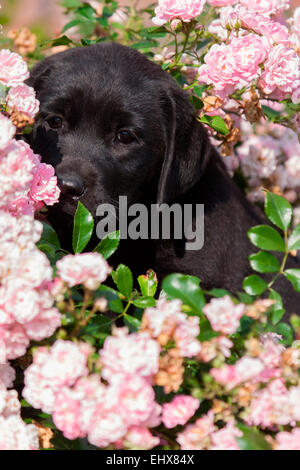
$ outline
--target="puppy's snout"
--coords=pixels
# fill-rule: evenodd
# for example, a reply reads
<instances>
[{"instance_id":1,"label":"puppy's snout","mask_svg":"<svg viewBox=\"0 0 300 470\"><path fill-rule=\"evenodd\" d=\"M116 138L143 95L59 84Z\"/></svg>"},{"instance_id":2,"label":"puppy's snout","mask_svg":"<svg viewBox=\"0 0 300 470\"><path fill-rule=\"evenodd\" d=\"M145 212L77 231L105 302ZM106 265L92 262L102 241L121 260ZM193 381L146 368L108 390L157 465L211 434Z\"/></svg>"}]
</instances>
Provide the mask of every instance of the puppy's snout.
<instances>
[{"instance_id":1,"label":"puppy's snout","mask_svg":"<svg viewBox=\"0 0 300 470\"><path fill-rule=\"evenodd\" d=\"M85 191L85 187L82 180L81 179L78 175L70 174L59 174L58 176L57 174L58 185L61 191L62 195L75 198L76 197L80 197Z\"/></svg>"}]
</instances>

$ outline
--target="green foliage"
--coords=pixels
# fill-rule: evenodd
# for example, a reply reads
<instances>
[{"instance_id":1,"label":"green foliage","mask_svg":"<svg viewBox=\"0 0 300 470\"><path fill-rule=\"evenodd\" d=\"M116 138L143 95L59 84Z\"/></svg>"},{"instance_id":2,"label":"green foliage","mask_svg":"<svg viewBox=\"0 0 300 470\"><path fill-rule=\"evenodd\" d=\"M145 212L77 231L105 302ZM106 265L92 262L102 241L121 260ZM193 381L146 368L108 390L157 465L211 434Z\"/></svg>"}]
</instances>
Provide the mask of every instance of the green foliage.
<instances>
[{"instance_id":1,"label":"green foliage","mask_svg":"<svg viewBox=\"0 0 300 470\"><path fill-rule=\"evenodd\" d=\"M120 239L120 232L119 230L111 233L105 236L100 242L93 250L93 252L97 252L101 254L104 258L104 259L108 259L117 249L119 245Z\"/></svg>"},{"instance_id":2,"label":"green foliage","mask_svg":"<svg viewBox=\"0 0 300 470\"><path fill-rule=\"evenodd\" d=\"M176 298L181 300L184 304L190 307L192 311L196 314L202 314L202 309L206 302L202 290L199 285L200 281L197 277L193 276L186 275L180 274L171 274L164 279L162 285L162 289L165 291L169 298L174 299Z\"/></svg>"},{"instance_id":3,"label":"green foliage","mask_svg":"<svg viewBox=\"0 0 300 470\"><path fill-rule=\"evenodd\" d=\"M84 249L89 241L92 235L94 227L94 221L92 216L90 212L89 212L79 200L78 204L74 219L73 231L72 242L72 246L75 253L81 253Z\"/></svg>"}]
</instances>

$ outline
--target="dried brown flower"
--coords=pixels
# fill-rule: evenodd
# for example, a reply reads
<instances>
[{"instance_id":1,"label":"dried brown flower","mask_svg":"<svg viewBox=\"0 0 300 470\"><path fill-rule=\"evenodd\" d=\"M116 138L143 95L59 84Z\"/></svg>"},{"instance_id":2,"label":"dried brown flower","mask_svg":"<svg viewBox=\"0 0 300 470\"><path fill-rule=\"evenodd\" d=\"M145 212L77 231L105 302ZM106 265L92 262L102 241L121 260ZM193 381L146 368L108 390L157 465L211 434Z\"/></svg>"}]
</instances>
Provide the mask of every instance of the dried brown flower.
<instances>
[{"instance_id":1,"label":"dried brown flower","mask_svg":"<svg viewBox=\"0 0 300 470\"><path fill-rule=\"evenodd\" d=\"M14 48L20 55L25 55L34 51L36 47L37 38L35 34L30 31L27 27L23 27L17 30L12 28L8 33L8 37L12 39L14 44Z\"/></svg>"}]
</instances>

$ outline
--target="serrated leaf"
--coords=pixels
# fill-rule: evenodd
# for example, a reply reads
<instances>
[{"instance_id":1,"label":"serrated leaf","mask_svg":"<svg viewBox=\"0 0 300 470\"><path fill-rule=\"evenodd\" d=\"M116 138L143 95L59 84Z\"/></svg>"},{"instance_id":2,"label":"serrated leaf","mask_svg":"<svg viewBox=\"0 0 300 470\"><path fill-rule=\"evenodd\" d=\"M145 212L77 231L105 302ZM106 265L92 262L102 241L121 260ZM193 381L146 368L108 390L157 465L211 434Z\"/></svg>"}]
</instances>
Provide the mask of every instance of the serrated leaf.
<instances>
[{"instance_id":1,"label":"serrated leaf","mask_svg":"<svg viewBox=\"0 0 300 470\"><path fill-rule=\"evenodd\" d=\"M130 298L132 292L133 286L133 281L132 274L130 270L126 265L120 264L117 269L116 272L116 283L119 291L128 299Z\"/></svg>"},{"instance_id":2,"label":"serrated leaf","mask_svg":"<svg viewBox=\"0 0 300 470\"><path fill-rule=\"evenodd\" d=\"M280 234L273 228L269 226L265 225L259 225L261 226L256 226L252 228L248 231L248 236L252 243L257 247L264 250L277 251L281 252L285 252L285 245L283 240Z\"/></svg>"},{"instance_id":3,"label":"serrated leaf","mask_svg":"<svg viewBox=\"0 0 300 470\"><path fill-rule=\"evenodd\" d=\"M92 216L90 212L89 212L79 200L76 212L74 218L72 245L74 253L81 253L86 246L90 239L92 235L94 226L94 221Z\"/></svg>"},{"instance_id":4,"label":"serrated leaf","mask_svg":"<svg viewBox=\"0 0 300 470\"><path fill-rule=\"evenodd\" d=\"M203 115L200 119L200 121L208 125L217 132L223 135L228 135L229 131L226 125L224 120L219 116L215 116Z\"/></svg>"},{"instance_id":5,"label":"serrated leaf","mask_svg":"<svg viewBox=\"0 0 300 470\"><path fill-rule=\"evenodd\" d=\"M246 277L243 282L243 288L247 294L254 296L261 295L267 288L267 284L260 276L256 275L251 275L247 277Z\"/></svg>"},{"instance_id":6,"label":"serrated leaf","mask_svg":"<svg viewBox=\"0 0 300 470\"><path fill-rule=\"evenodd\" d=\"M101 254L104 258L104 259L108 259L117 249L120 241L120 230L113 232L105 236L100 242L93 250L93 252L97 252Z\"/></svg>"},{"instance_id":7,"label":"serrated leaf","mask_svg":"<svg viewBox=\"0 0 300 470\"><path fill-rule=\"evenodd\" d=\"M278 120L281 116L280 112L276 111L268 106L264 105L261 106L263 112L269 119L269 120L273 122Z\"/></svg>"},{"instance_id":8,"label":"serrated leaf","mask_svg":"<svg viewBox=\"0 0 300 470\"><path fill-rule=\"evenodd\" d=\"M170 297L179 299L185 304L189 306L194 312L199 314L202 312L202 308L205 304L205 299L202 290L199 285L200 283L200 279L196 277L182 274L171 274L164 279L162 284L162 288Z\"/></svg>"},{"instance_id":9,"label":"serrated leaf","mask_svg":"<svg viewBox=\"0 0 300 470\"><path fill-rule=\"evenodd\" d=\"M284 274L286 277L292 284L294 288L297 292L300 292L300 269L288 269L284 271Z\"/></svg>"},{"instance_id":10,"label":"serrated leaf","mask_svg":"<svg viewBox=\"0 0 300 470\"><path fill-rule=\"evenodd\" d=\"M292 214L292 208L289 202L284 198L276 194L267 191L265 201L265 212L270 221L278 227L283 230L287 230L291 224Z\"/></svg>"},{"instance_id":11,"label":"serrated leaf","mask_svg":"<svg viewBox=\"0 0 300 470\"><path fill-rule=\"evenodd\" d=\"M276 273L280 271L280 265L278 261L272 254L265 252L260 251L257 253L253 254L249 256L250 266L251 264L252 269L261 273Z\"/></svg>"},{"instance_id":12,"label":"serrated leaf","mask_svg":"<svg viewBox=\"0 0 300 470\"><path fill-rule=\"evenodd\" d=\"M288 249L291 250L300 250L300 224L298 224L294 229L290 235L288 241Z\"/></svg>"}]
</instances>

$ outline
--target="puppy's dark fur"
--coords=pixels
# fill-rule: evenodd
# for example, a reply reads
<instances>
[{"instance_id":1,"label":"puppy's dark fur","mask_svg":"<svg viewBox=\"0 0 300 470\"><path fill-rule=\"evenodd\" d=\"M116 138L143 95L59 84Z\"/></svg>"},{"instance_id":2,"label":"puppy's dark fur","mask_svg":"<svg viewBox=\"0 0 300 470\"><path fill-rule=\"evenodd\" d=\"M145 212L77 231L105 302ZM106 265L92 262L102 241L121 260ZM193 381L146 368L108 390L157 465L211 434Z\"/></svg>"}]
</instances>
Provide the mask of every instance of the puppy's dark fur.
<instances>
[{"instance_id":1,"label":"puppy's dark fur","mask_svg":"<svg viewBox=\"0 0 300 470\"><path fill-rule=\"evenodd\" d=\"M130 266L136 274L141 274L151 267L157 272L160 279L168 273L178 272L196 275L201 279L203 288L222 287L234 292L241 289L242 279L251 273L248 256L255 251L247 236L247 231L250 227L264 222L262 215L251 205L229 177L221 159L209 141L206 131L195 118L194 111L186 93L181 90L169 75L136 51L116 44L99 44L89 47L69 50L46 59L34 68L28 83L35 88L41 107L30 139L33 150L42 155L43 161L53 165L59 178L72 177L78 178L85 191L79 200L95 215L96 207L101 203L117 203L119 195L127 195L129 204L136 202L147 204L159 202L205 204L205 246L197 252L185 250L184 241L177 240L151 241L121 241L118 255L120 260ZM72 226L72 218L77 205L77 199L69 196L62 196L60 202L50 210L50 220L57 230L63 244L68 247ZM273 285L283 295L288 311L300 313L300 295L295 293L286 280ZM131 131L136 138L129 144L121 144L116 138L117 132L125 129ZM64 128L56 130L51 129L47 120L52 116L62 116Z\"/></svg>"}]
</instances>

